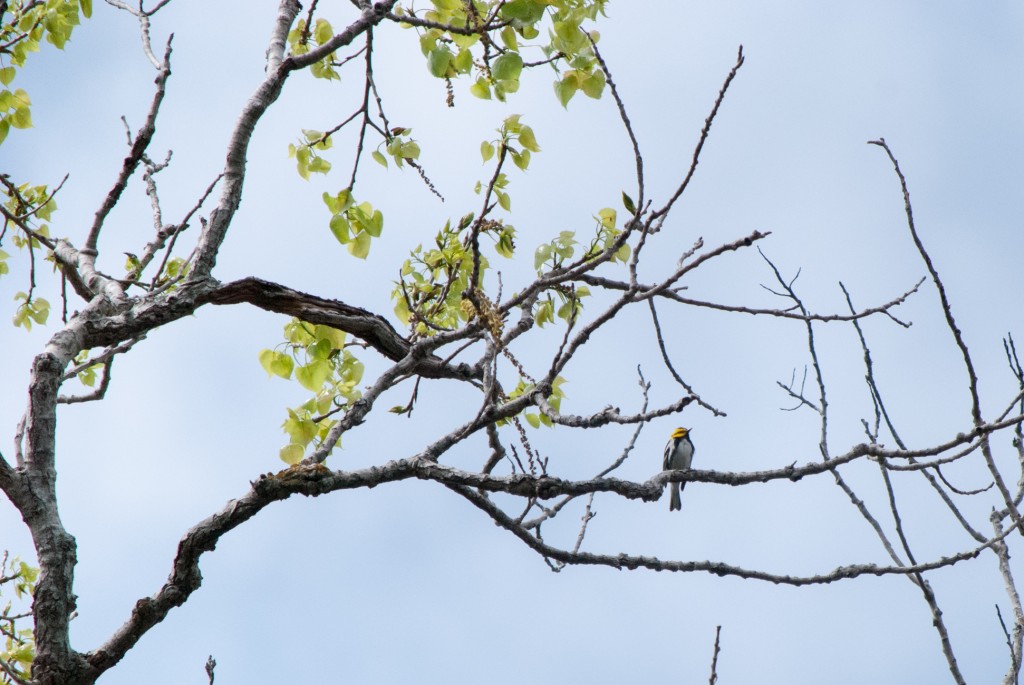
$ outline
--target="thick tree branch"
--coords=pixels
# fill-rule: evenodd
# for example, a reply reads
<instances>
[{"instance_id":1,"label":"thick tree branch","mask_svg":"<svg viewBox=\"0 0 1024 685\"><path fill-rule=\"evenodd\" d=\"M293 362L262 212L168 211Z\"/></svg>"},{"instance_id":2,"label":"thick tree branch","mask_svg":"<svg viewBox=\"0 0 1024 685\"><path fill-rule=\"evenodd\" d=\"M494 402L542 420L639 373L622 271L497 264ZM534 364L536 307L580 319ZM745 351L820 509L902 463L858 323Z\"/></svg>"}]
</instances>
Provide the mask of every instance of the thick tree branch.
<instances>
[{"instance_id":1,"label":"thick tree branch","mask_svg":"<svg viewBox=\"0 0 1024 685\"><path fill-rule=\"evenodd\" d=\"M327 325L349 333L363 340L385 357L396 362L406 358L413 351L413 343L399 334L386 319L369 311L340 302L297 291L278 284L251 277L216 287L198 298L198 303L227 304L247 303L265 310L290 315L310 323ZM410 371L427 378L452 378L464 380L480 380L480 371L466 364L447 364L433 355L423 354Z\"/></svg>"},{"instance_id":2,"label":"thick tree branch","mask_svg":"<svg viewBox=\"0 0 1024 685\"><path fill-rule=\"evenodd\" d=\"M655 501L661 496L665 482L688 479L735 484L827 471L831 465L817 461L799 470L789 469L747 474L725 474L713 472L666 472L643 484L607 478L584 481L568 481L555 477L520 474L499 477L465 471L435 462L435 458L427 454L357 471L332 471L321 464L296 466L258 478L248 493L190 529L181 540L168 582L153 596L139 600L126 623L102 646L85 657L98 675L116 664L150 628L162 621L173 608L184 603L203 581L198 562L203 553L213 550L224 535L259 513L264 507L297 494L314 497L336 491L371 487L414 478L438 482L465 497L543 556L568 564L603 565L623 569L647 569L683 572L707 572L797 586L828 583L864 575L892 575L924 572L970 559L1003 539L999 536L975 548L929 562L906 567L859 564L840 567L828 573L809 576L776 574L710 561L663 561L655 558L622 554L613 556L561 550L541 542L479 492L500 492L527 498L548 499L563 495L576 495L612 491L628 499ZM865 454L868 446L860 445L849 455L851 459Z\"/></svg>"}]
</instances>

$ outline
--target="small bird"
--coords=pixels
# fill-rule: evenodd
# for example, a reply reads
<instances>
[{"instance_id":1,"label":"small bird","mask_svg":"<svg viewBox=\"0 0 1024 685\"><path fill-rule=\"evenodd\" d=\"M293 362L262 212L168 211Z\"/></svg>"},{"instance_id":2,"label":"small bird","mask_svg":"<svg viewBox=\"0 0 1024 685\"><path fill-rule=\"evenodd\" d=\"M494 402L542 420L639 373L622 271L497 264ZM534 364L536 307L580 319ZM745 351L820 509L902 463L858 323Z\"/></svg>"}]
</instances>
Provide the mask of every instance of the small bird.
<instances>
[{"instance_id":1,"label":"small bird","mask_svg":"<svg viewBox=\"0 0 1024 685\"><path fill-rule=\"evenodd\" d=\"M690 429L680 427L673 431L665 448L663 470L688 470L691 466L692 460L695 450L689 435ZM681 510L680 494L686 483L671 483L670 511Z\"/></svg>"}]
</instances>

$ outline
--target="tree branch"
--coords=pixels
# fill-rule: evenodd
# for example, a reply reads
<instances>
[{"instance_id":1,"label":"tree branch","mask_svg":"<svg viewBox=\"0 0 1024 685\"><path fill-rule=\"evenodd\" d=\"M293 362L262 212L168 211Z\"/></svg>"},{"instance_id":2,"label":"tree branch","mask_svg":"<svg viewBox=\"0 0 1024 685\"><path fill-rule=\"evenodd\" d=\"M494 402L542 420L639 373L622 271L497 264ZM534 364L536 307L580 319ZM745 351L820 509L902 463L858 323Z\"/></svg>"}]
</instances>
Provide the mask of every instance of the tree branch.
<instances>
[{"instance_id":1,"label":"tree branch","mask_svg":"<svg viewBox=\"0 0 1024 685\"><path fill-rule=\"evenodd\" d=\"M197 299L197 304L208 303L220 305L247 303L267 311L290 315L310 323L327 325L349 333L363 340L385 357L396 362L406 358L413 349L413 343L399 334L386 319L369 311L340 302L297 291L282 285L250 277L214 288ZM410 371L428 378L452 378L464 380L481 380L481 372L463 363L451 365L432 355L424 354Z\"/></svg>"}]
</instances>

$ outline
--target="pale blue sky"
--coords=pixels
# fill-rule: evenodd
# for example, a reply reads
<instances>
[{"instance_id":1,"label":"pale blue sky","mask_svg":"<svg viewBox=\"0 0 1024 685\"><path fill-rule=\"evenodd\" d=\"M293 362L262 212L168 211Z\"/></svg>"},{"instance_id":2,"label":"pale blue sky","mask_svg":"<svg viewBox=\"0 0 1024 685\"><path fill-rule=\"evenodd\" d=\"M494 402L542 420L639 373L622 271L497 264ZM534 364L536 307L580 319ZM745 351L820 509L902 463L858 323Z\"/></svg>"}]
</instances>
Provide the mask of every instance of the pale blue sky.
<instances>
[{"instance_id":1,"label":"pale blue sky","mask_svg":"<svg viewBox=\"0 0 1024 685\"><path fill-rule=\"evenodd\" d=\"M701 235L710 247L760 229L774 232L761 247L796 284L815 311L842 311L841 279L862 307L890 300L926 273L907 234L899 188L883 151L864 142L884 135L908 174L918 226L944 279L981 376L984 408L992 415L1015 394L999 341L1009 330L1024 344L1020 306L1023 11L1017 3L611 2L600 45L633 119L647 163L648 195L660 201L679 183L704 120L742 42L747 59L714 126L695 180L644 262L652 281ZM100 683L201 683L207 653L216 656L218 682L706 682L716 624L723 626L720 682L854 683L945 682L948 677L928 610L909 581L890 576L801 589L702 575L568 568L559 574L466 503L431 483L409 482L281 503L229 535L202 562L204 585ZM440 204L413 175L366 164L357 191L385 212L385 232L366 263L352 260L328 233L320 193L344 186L350 164L342 138L335 145L336 176L301 181L285 153L301 128L325 129L349 114L360 74L345 72L340 86L296 77L255 133L242 204L214 274L223 281L251 274L390 314L390 285L407 250L477 205L472 185L486 174L478 147L511 111L523 113L542 146L527 174L509 173L523 265L499 262L507 293L528 277L533 247L559 229L591 230L591 215L633 188L631 154L611 100L575 99L564 112L551 94L551 74L539 70L507 106L476 101L457 82L455 110L445 108L443 83L428 76L413 33L389 28L377 37L377 77L393 124L413 127L427 171L447 200ZM74 647L93 649L165 580L176 543L187 528L243 493L257 474L278 469L284 408L305 399L299 386L265 378L256 353L279 342L284 319L248 308L208 308L151 336L117 364L106 401L62 408L58 440L62 517L79 542ZM748 471L817 460L817 423L809 412L779 412L790 403L774 385L808 362L801 324L660 305L670 350L681 373L727 418L692 409L647 428L620 475L642 481L659 471L662 443L676 423L693 427L697 467ZM887 561L876 539L828 476L813 481L732 488L691 483L680 511L600 495L584 549L725 562L806 576L846 563ZM133 18L100 2L64 52L38 55L15 83L32 93L35 130L12 133L0 152L0 171L51 185L70 172L52 232L80 242L125 153L122 113L137 128L149 104L154 72L142 54ZM175 32L173 72L151 155L174 149L173 165L159 176L166 218L175 221L221 168L224 146L239 109L259 81L275 3L174 3L154 18L155 43ZM866 322L881 383L907 442L922 447L969 429L966 379L931 290L926 287L898 313L915 324L908 332L881 318ZM677 399L652 342L646 307L625 315L622 328L600 334L567 370L566 411L585 414L613 403L632 413L639 405L635 369L641 363L657 406ZM963 671L970 682L994 682L1005 670L1006 650L992 604L1005 606L994 557L932 576ZM412 421L384 413L350 435L328 465L342 469L404 457L460 422L477 398L439 383L425 386ZM863 440L859 419L870 416L859 349L852 329L834 325L817 329L832 404L831 443L836 454ZM756 307L778 304L761 286L772 274L750 249L704 267L685 282L694 296ZM59 322L31 332L1 327L0 447L9 455L31 360ZM618 456L626 433L553 430L531 437L559 474L585 478ZM914 478L897 479L920 559L958 551L970 544ZM113 271L152 236L148 203L136 178L109 222L100 267ZM844 472L881 519L886 512L876 468L865 463ZM0 504L0 546L27 553L31 545L12 506ZM573 510L545 530L549 541L572 546L580 512ZM539 364L560 338L554 330L518 354ZM25 287L23 269L0 279L0 304ZM985 485L981 472L967 466L950 471L962 488ZM450 455L458 463L479 464L484 446L479 440ZM336 3L335 27L352 15L348 3ZM406 400L404 388L381 401L383 409ZM983 523L989 500L966 507ZM1001 459L1012 460L1007 437L995 445ZM366 353L367 376L383 367Z\"/></svg>"}]
</instances>

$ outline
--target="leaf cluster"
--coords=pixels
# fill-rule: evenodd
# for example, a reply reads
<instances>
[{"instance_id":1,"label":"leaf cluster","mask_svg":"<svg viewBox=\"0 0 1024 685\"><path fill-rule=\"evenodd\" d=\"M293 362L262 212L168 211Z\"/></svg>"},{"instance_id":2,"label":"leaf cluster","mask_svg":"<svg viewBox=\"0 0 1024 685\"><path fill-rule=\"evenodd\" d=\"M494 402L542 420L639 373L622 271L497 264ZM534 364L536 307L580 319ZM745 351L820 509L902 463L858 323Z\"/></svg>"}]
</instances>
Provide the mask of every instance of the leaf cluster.
<instances>
[{"instance_id":1,"label":"leaf cluster","mask_svg":"<svg viewBox=\"0 0 1024 685\"><path fill-rule=\"evenodd\" d=\"M482 158L485 163L494 157L497 152L501 158L507 153L519 169L526 171L531 159L531 153L538 153L541 149L531 126L520 123L521 115L513 114L506 118L499 130L499 138L495 140L482 142L480 148ZM500 204L506 211L510 211L510 201L499 193L497 196ZM499 188L504 188L507 184L507 180L502 176L499 183L494 184ZM477 183L476 192L480 192L482 185Z\"/></svg>"},{"instance_id":2,"label":"leaf cluster","mask_svg":"<svg viewBox=\"0 0 1024 685\"><path fill-rule=\"evenodd\" d=\"M393 127L388 138L380 144L372 154L373 159L386 168L388 167L387 155L393 159L397 167L402 168L405 162L412 162L418 159L421 151L418 143L409 137L412 129L403 127ZM380 152L383 146L384 152Z\"/></svg>"},{"instance_id":3,"label":"leaf cluster","mask_svg":"<svg viewBox=\"0 0 1024 685\"><path fill-rule=\"evenodd\" d=\"M449 219L436 235L432 246L426 248L421 244L412 250L409 258L404 261L400 271L400 279L392 293L395 314L403 324L409 325L416 336L428 336L440 330L453 330L472 317L474 311L473 306L463 306L464 294L470 286L474 259L466 235L474 222L474 214L466 214L454 227ZM512 245L515 229L499 221L481 222L479 230L482 234L495 236L498 244ZM480 268L477 288L481 285L489 264L485 256L479 255Z\"/></svg>"},{"instance_id":4,"label":"leaf cluster","mask_svg":"<svg viewBox=\"0 0 1024 685\"><path fill-rule=\"evenodd\" d=\"M383 216L381 211L376 209L368 202L356 204L350 189L346 188L333 196L328 193L323 194L322 199L332 214L329 227L338 242L346 246L349 253L357 258L364 259L368 256L372 239L380 237L383 227Z\"/></svg>"},{"instance_id":5,"label":"leaf cluster","mask_svg":"<svg viewBox=\"0 0 1024 685\"><path fill-rule=\"evenodd\" d=\"M322 18L318 18L313 24L312 28L308 27L306 20L299 20L288 34L288 43L290 51L293 55L302 55L327 42L334 36L334 31L330 22ZM336 68L339 64L336 59L336 53L332 52L310 66L310 72L316 78L330 80L340 80L340 76Z\"/></svg>"},{"instance_id":6,"label":"leaf cluster","mask_svg":"<svg viewBox=\"0 0 1024 685\"><path fill-rule=\"evenodd\" d=\"M32 126L29 95L22 89L9 90L5 87L10 85L15 77L17 69L23 67L30 54L40 50L40 42L44 40L61 50L70 39L74 29L80 22L80 14L88 18L92 12L92 0L48 0L44 2L24 0L15 0L4 4L5 10L0 17L0 87L0 122L0 144L4 141L11 128L28 128Z\"/></svg>"},{"instance_id":7,"label":"leaf cluster","mask_svg":"<svg viewBox=\"0 0 1024 685\"><path fill-rule=\"evenodd\" d=\"M319 131L307 129L302 129L303 137L298 144L288 144L288 157L296 159L297 172L304 180L308 180L311 173L327 174L331 168L331 163L317 153L330 149L333 145L332 137Z\"/></svg>"},{"instance_id":8,"label":"leaf cluster","mask_svg":"<svg viewBox=\"0 0 1024 685\"><path fill-rule=\"evenodd\" d=\"M606 80L597 62L590 43L599 39L597 32L588 33L581 28L582 23L604 14L606 0L527 0L495 1L432 0L432 8L423 12L422 18L431 24L420 32L420 48L426 59L428 71L435 77L448 80L476 74L469 91L478 98L505 101L507 95L518 91L522 70L543 64L564 61L568 68L563 70L554 65L559 77L555 84L556 94L565 106L578 89L593 97L600 97ZM523 53L526 49L541 53L545 58L532 63L524 60ZM397 13L417 17L415 10L403 9ZM546 25L547 40L539 39Z\"/></svg>"},{"instance_id":9,"label":"leaf cluster","mask_svg":"<svg viewBox=\"0 0 1024 685\"><path fill-rule=\"evenodd\" d=\"M279 453L286 463L295 464L301 461L309 444L319 446L325 440L334 420L327 417L347 408L363 395L358 387L362 379L364 366L347 348L346 332L324 325L314 325L293 318L284 328L285 342L275 350L265 349L260 352L259 361L269 375L289 379L294 375L301 386L314 395L299 407L288 410L288 416L282 427L289 438L289 443Z\"/></svg>"},{"instance_id":10,"label":"leaf cluster","mask_svg":"<svg viewBox=\"0 0 1024 685\"><path fill-rule=\"evenodd\" d=\"M98 371L104 366L99 363L94 363L83 368L77 373L77 377L81 383L87 387L94 387L98 376ZM89 359L90 349L83 349L74 359L75 364L80 365L84 363Z\"/></svg>"},{"instance_id":11,"label":"leaf cluster","mask_svg":"<svg viewBox=\"0 0 1024 685\"><path fill-rule=\"evenodd\" d=\"M562 399L567 396L561 387L568 381L560 376L556 376L551 384L551 392L546 398L548 403L556 412L560 411ZM536 429L542 425L550 428L554 425L550 417L538 412L525 411L523 414L529 425ZM536 389L536 384L520 379L514 389L508 393L508 399L512 400L531 393ZM499 426L509 424L513 419L498 421Z\"/></svg>"},{"instance_id":12,"label":"leaf cluster","mask_svg":"<svg viewBox=\"0 0 1024 685\"><path fill-rule=\"evenodd\" d=\"M0 684L6 685L15 682L10 675L25 681L31 678L36 649L33 629L29 627L19 627L19 621L30 617L27 607L23 606L24 600L32 598L39 573L39 569L28 564L15 556L8 561L6 551L1 558L8 563L0 563L0 600L5 589L13 589L14 600L8 599L0 609L0 637L3 641L0 645L0 662L3 662L10 673L0 671ZM14 601L18 602L18 610L15 610Z\"/></svg>"},{"instance_id":13,"label":"leaf cluster","mask_svg":"<svg viewBox=\"0 0 1024 685\"><path fill-rule=\"evenodd\" d=\"M14 299L20 303L17 307L13 318L13 322L16 327L24 327L27 331L31 330L33 322L40 325L44 325L48 317L50 306L49 302L43 298L35 297L30 297L26 292L17 292Z\"/></svg>"}]
</instances>

